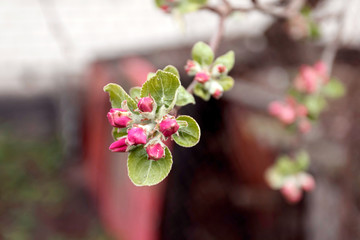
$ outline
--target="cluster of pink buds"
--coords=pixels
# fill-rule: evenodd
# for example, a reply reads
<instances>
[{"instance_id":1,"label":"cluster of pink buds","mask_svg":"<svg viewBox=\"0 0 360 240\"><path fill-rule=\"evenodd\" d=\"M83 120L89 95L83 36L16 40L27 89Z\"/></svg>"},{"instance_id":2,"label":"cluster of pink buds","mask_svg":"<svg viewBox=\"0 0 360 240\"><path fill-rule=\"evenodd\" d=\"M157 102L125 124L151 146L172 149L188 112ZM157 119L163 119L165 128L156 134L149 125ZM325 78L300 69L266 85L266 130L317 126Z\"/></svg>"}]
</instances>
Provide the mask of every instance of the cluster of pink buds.
<instances>
[{"instance_id":1,"label":"cluster of pink buds","mask_svg":"<svg viewBox=\"0 0 360 240\"><path fill-rule=\"evenodd\" d=\"M195 76L194 79L198 83L203 85L203 86L214 98L219 99L222 95L224 91L223 87L214 79L216 79L220 76L226 75L227 71L226 67L222 64L218 64L212 67L210 72L208 68L201 68L199 64L195 61L191 60L188 60L186 66L185 65L185 70L189 76Z\"/></svg>"},{"instance_id":2,"label":"cluster of pink buds","mask_svg":"<svg viewBox=\"0 0 360 240\"><path fill-rule=\"evenodd\" d=\"M291 97L289 97L284 101L275 101L271 102L268 109L269 113L280 120L283 124L288 125L296 123L299 129L302 133L304 133L308 132L311 128L311 124L307 117L308 113L307 109L304 105L297 103L295 99Z\"/></svg>"},{"instance_id":3,"label":"cluster of pink buds","mask_svg":"<svg viewBox=\"0 0 360 240\"><path fill-rule=\"evenodd\" d=\"M315 187L315 181L313 177L309 174L302 172L292 176L290 176L285 179L283 184L280 190L281 193L289 203L296 203L300 201L302 197L303 191L302 193L303 190L308 192L312 191Z\"/></svg>"},{"instance_id":4,"label":"cluster of pink buds","mask_svg":"<svg viewBox=\"0 0 360 240\"><path fill-rule=\"evenodd\" d=\"M300 68L300 71L298 75L295 80L294 85L295 89L303 93L311 94L315 93L320 90L320 88L326 84L329 80L329 77L327 71L326 65L322 62L318 62L312 66L309 66L305 65Z\"/></svg>"},{"instance_id":5,"label":"cluster of pink buds","mask_svg":"<svg viewBox=\"0 0 360 240\"><path fill-rule=\"evenodd\" d=\"M107 115L110 123L113 127L119 128L126 128L127 135L122 137L110 145L109 149L114 152L127 152L132 150L133 146L142 145L145 147L148 155L148 159L155 160L159 160L165 156L165 146L163 142L167 138L176 133L179 129L179 125L174 117L166 114L160 121L150 118L154 118L155 114L151 115L151 113L155 113L156 110L154 100L150 97L144 97L138 100L138 109L134 111L140 114L136 114L128 110L116 108L111 109Z\"/></svg>"}]
</instances>

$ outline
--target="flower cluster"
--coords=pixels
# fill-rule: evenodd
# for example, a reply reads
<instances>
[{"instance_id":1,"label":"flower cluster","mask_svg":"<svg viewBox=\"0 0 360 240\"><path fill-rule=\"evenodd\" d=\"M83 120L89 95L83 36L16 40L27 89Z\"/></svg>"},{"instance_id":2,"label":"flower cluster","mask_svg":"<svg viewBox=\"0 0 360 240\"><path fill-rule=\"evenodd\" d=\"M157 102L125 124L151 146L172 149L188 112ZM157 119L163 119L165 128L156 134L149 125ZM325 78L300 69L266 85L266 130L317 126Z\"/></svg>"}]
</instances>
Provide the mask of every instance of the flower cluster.
<instances>
[{"instance_id":1,"label":"flower cluster","mask_svg":"<svg viewBox=\"0 0 360 240\"><path fill-rule=\"evenodd\" d=\"M112 108L107 115L110 124L119 130L125 128L124 135L110 145L109 149L114 152L127 152L133 150L134 146L143 145L146 149L148 155L148 159L155 160L159 160L165 156L165 146L163 141L170 137L178 131L179 126L175 118L167 114L159 121L152 121L155 115L155 103L151 96L147 97L139 98L136 111L140 114L133 113L128 109ZM126 107L126 104L122 104Z\"/></svg>"},{"instance_id":2,"label":"flower cluster","mask_svg":"<svg viewBox=\"0 0 360 240\"><path fill-rule=\"evenodd\" d=\"M292 97L287 97L287 98L284 102L280 101L274 101L270 103L269 108L269 113L280 120L283 124L288 125L294 124L299 128L300 132L304 133L308 132L311 128L311 124L308 118L307 119L308 111L305 105L297 103L295 99Z\"/></svg>"},{"instance_id":3,"label":"flower cluster","mask_svg":"<svg viewBox=\"0 0 360 240\"><path fill-rule=\"evenodd\" d=\"M299 72L295 79L289 94L284 101L274 101L269 104L268 110L270 114L280 120L284 124L288 126L295 125L300 132L305 133L311 129L311 124L310 119L314 119L324 107L324 100L321 95L324 88L329 82L329 78L325 64L322 62L318 62L312 66L305 65L301 67Z\"/></svg>"},{"instance_id":4,"label":"flower cluster","mask_svg":"<svg viewBox=\"0 0 360 240\"><path fill-rule=\"evenodd\" d=\"M302 197L303 193L302 190L308 192L312 191L315 187L315 181L313 177L309 174L304 172L301 172L294 175L285 178L281 187L280 186L280 191L281 193L289 203L296 203L300 201Z\"/></svg>"},{"instance_id":5,"label":"flower cluster","mask_svg":"<svg viewBox=\"0 0 360 240\"><path fill-rule=\"evenodd\" d=\"M295 203L301 200L304 191L308 192L313 190L315 187L315 181L313 177L309 174L304 171L308 168L309 162L309 158L308 154L304 151L300 151L293 157L285 155L280 156L277 160L275 164L267 170L266 175L266 179L268 183L273 189L280 190L280 192L285 198L289 203Z\"/></svg>"},{"instance_id":6,"label":"flower cluster","mask_svg":"<svg viewBox=\"0 0 360 240\"><path fill-rule=\"evenodd\" d=\"M194 77L194 81L196 81L196 84L194 88L194 94L204 99L205 100L209 100L211 96L218 99L222 96L224 91L227 91L231 89L234 83L234 80L228 76L228 73L232 68L234 64L234 53L231 51L219 57L213 62L214 56L213 52L209 46L202 42L198 42L200 43L195 44L192 51L193 60L188 60L185 66L185 70L188 75Z\"/></svg>"}]
</instances>

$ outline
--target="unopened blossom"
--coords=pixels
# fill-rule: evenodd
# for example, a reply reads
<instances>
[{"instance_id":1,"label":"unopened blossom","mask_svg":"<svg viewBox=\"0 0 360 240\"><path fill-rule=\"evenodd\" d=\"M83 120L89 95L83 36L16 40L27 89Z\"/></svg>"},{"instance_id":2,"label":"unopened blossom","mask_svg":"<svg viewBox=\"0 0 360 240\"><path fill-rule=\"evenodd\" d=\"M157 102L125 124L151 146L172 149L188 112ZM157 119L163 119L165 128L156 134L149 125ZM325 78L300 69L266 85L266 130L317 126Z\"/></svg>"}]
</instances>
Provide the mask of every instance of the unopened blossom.
<instances>
[{"instance_id":1,"label":"unopened blossom","mask_svg":"<svg viewBox=\"0 0 360 240\"><path fill-rule=\"evenodd\" d=\"M126 152L127 147L128 147L126 143L126 137L124 137L114 142L110 145L109 150L111 150L113 152Z\"/></svg>"},{"instance_id":2,"label":"unopened blossom","mask_svg":"<svg viewBox=\"0 0 360 240\"><path fill-rule=\"evenodd\" d=\"M281 187L280 191L285 198L289 203L296 203L300 201L302 197L302 191L299 187L297 183L292 179L290 179L285 182L285 184Z\"/></svg>"},{"instance_id":3,"label":"unopened blossom","mask_svg":"<svg viewBox=\"0 0 360 240\"><path fill-rule=\"evenodd\" d=\"M290 105L289 104L278 101L274 101L272 102L271 102L268 109L269 113L277 118L282 122L285 124L291 124L295 121L296 117L296 113L293 107Z\"/></svg>"},{"instance_id":4,"label":"unopened blossom","mask_svg":"<svg viewBox=\"0 0 360 240\"><path fill-rule=\"evenodd\" d=\"M313 177L310 174L306 173L302 173L298 175L299 181L299 182L304 191L312 191L315 187L315 181Z\"/></svg>"},{"instance_id":5,"label":"unopened blossom","mask_svg":"<svg viewBox=\"0 0 360 240\"><path fill-rule=\"evenodd\" d=\"M179 126L176 120L172 118L166 118L160 122L159 126L160 128L160 132L166 137L168 137L177 132L179 128Z\"/></svg>"},{"instance_id":6,"label":"unopened blossom","mask_svg":"<svg viewBox=\"0 0 360 240\"><path fill-rule=\"evenodd\" d=\"M165 155L164 147L159 143L155 143L157 144L148 145L146 148L146 151L148 155L148 158L154 160L158 160L164 157Z\"/></svg>"},{"instance_id":7,"label":"unopened blossom","mask_svg":"<svg viewBox=\"0 0 360 240\"><path fill-rule=\"evenodd\" d=\"M151 112L153 109L153 104L154 102L152 98L150 97L144 97L140 99L137 106L138 106L139 110L142 112Z\"/></svg>"},{"instance_id":8,"label":"unopened blossom","mask_svg":"<svg viewBox=\"0 0 360 240\"><path fill-rule=\"evenodd\" d=\"M146 144L147 140L147 136L146 135L145 130L139 127L134 127L128 130L127 144L131 145Z\"/></svg>"},{"instance_id":9,"label":"unopened blossom","mask_svg":"<svg viewBox=\"0 0 360 240\"><path fill-rule=\"evenodd\" d=\"M209 74L203 71L196 73L195 78L194 78L197 82L202 83L206 83L210 78Z\"/></svg>"},{"instance_id":10,"label":"unopened blossom","mask_svg":"<svg viewBox=\"0 0 360 240\"><path fill-rule=\"evenodd\" d=\"M123 128L128 126L128 125L131 120L130 116L129 118L130 113L127 111L123 109L117 108L113 108L108 112L107 117L110 123L113 127Z\"/></svg>"},{"instance_id":11,"label":"unopened blossom","mask_svg":"<svg viewBox=\"0 0 360 240\"><path fill-rule=\"evenodd\" d=\"M220 89L216 89L214 93L211 95L216 99L222 98L221 97L223 93L224 92Z\"/></svg>"},{"instance_id":12,"label":"unopened blossom","mask_svg":"<svg viewBox=\"0 0 360 240\"><path fill-rule=\"evenodd\" d=\"M185 68L186 73L191 76L195 75L200 69L199 64L192 60L188 60L187 63L184 68Z\"/></svg>"},{"instance_id":13,"label":"unopened blossom","mask_svg":"<svg viewBox=\"0 0 360 240\"><path fill-rule=\"evenodd\" d=\"M327 67L325 63L321 61L317 61L319 62L315 63L313 67L314 69L318 75L322 84L326 84L327 83L329 79Z\"/></svg>"},{"instance_id":14,"label":"unopened blossom","mask_svg":"<svg viewBox=\"0 0 360 240\"><path fill-rule=\"evenodd\" d=\"M296 78L294 83L295 87L298 91L303 92L310 94L314 93L315 92L319 89L321 82L318 74L315 70L315 69L309 66L303 66L300 68L300 72L299 74Z\"/></svg>"}]
</instances>

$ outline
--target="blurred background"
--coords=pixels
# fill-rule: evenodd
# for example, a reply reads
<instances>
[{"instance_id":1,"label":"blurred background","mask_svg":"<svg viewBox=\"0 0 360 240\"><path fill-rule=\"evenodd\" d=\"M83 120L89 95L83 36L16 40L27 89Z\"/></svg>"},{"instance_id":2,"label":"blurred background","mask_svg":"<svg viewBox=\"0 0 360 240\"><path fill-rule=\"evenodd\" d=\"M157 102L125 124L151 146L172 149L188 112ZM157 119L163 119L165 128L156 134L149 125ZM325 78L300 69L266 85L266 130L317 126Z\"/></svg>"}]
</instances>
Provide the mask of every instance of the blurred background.
<instances>
[{"instance_id":1,"label":"blurred background","mask_svg":"<svg viewBox=\"0 0 360 240\"><path fill-rule=\"evenodd\" d=\"M218 17L210 12L202 10L181 17L163 13L151 0L0 0L0 239L18 240L27 239L115 239L126 240L191 239L327 240L338 239L360 239L360 107L360 55L359 0L310 0L306 2L313 8L315 19L319 20L320 38L315 41L295 39L299 36L289 29L289 22L254 11L247 13L235 13L227 19L224 38L218 51L218 55L234 49L237 63L231 73L236 81L235 87L219 101L212 99L207 103L196 97L197 104L182 108L180 112L193 116L200 124L202 131L201 142L190 150L173 145L174 165L169 177L159 185L152 187L135 187L127 177L126 154L112 153L107 149L112 141L111 129L105 116L110 106L107 95L103 91L103 86L110 82L121 84L126 89L144 83L147 73L171 64L179 69L183 85L187 86L191 80L186 74L183 67L190 55L192 45L199 40L208 42L217 27ZM312 64L328 53L334 57L333 74L347 86L347 96L332 102L320 121L307 136L304 144L312 159L311 171L317 182L317 188L296 205L288 205L279 194L268 187L263 177L265 169L273 163L278 153L287 150L291 137L266 111L268 103L283 96L301 64ZM252 6L249 0L232 0L232 5L240 7ZM285 4L290 1L264 1L260 2ZM211 4L222 3L214 0Z\"/></svg>"}]
</instances>

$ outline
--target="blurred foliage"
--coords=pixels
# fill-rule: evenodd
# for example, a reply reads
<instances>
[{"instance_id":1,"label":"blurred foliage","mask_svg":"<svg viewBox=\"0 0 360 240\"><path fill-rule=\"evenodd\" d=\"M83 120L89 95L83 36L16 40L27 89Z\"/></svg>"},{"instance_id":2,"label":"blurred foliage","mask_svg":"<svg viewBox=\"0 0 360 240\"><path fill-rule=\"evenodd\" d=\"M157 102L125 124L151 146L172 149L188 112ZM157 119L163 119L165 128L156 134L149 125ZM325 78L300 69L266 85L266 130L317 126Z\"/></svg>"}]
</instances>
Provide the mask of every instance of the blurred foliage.
<instances>
[{"instance_id":1,"label":"blurred foliage","mask_svg":"<svg viewBox=\"0 0 360 240\"><path fill-rule=\"evenodd\" d=\"M53 239L57 240L66 239L109 239L103 232L97 221L92 216L90 223L78 222L74 220L67 222L63 216L66 211L68 204L73 202L74 196L74 189L67 185L63 176L61 175L63 162L62 149L60 141L55 138L44 140L25 140L17 138L11 135L9 130L4 132L4 128L0 128L0 145L0 239L14 240L33 239ZM84 231L69 232L64 225L69 224L85 225L87 226L79 228Z\"/></svg>"}]
</instances>

